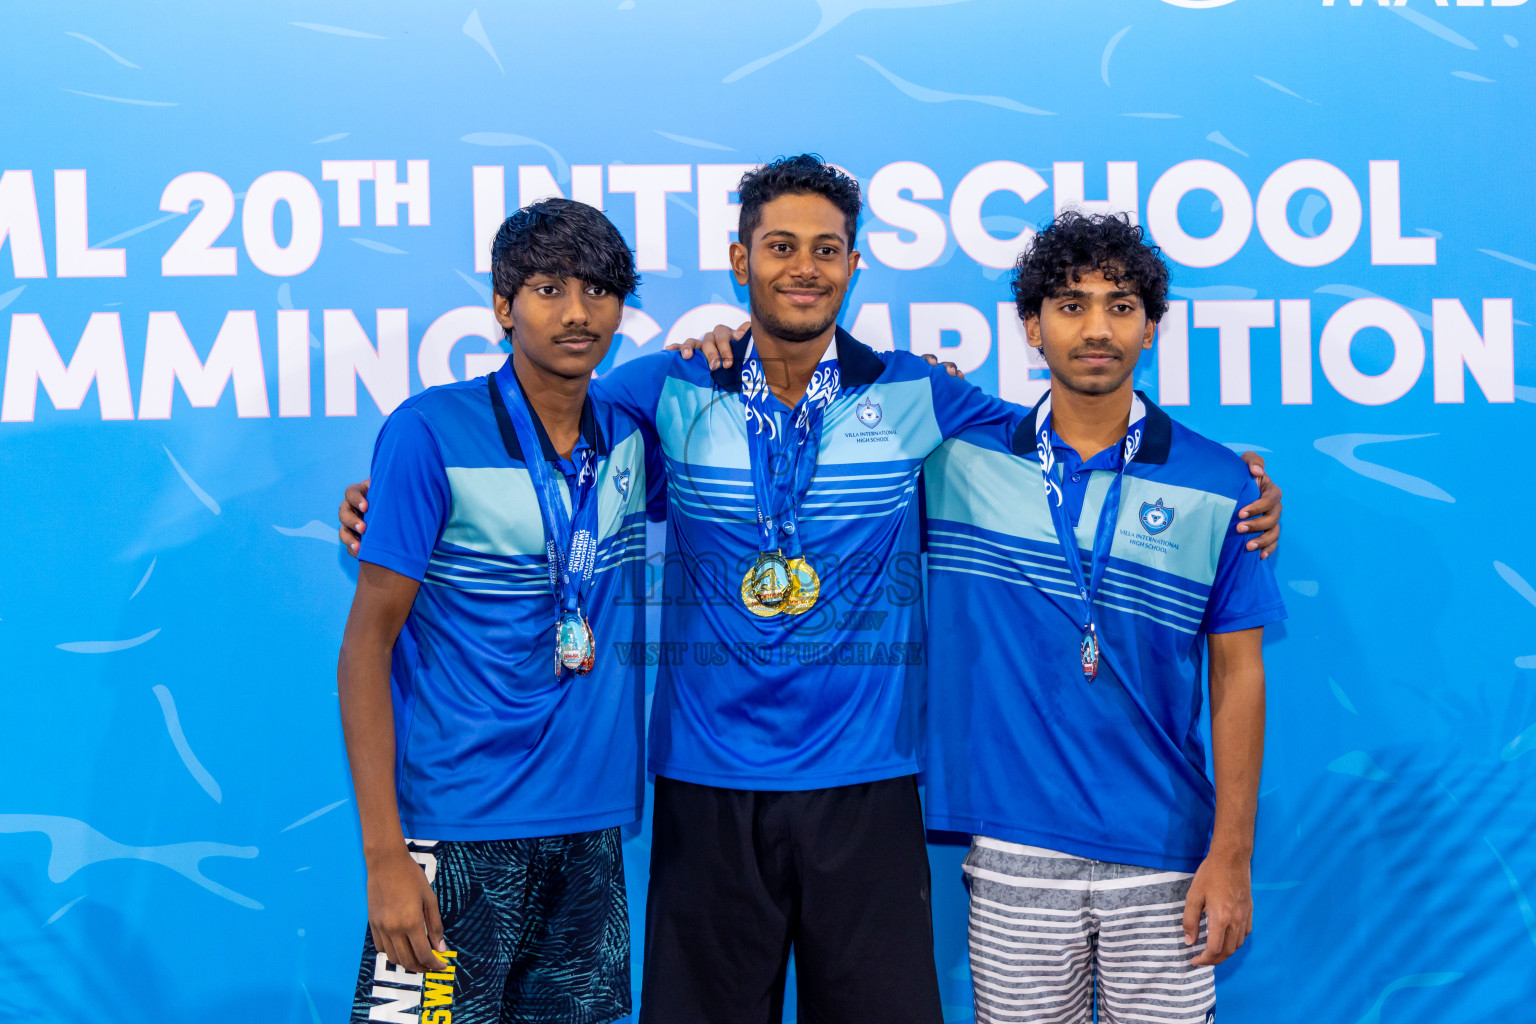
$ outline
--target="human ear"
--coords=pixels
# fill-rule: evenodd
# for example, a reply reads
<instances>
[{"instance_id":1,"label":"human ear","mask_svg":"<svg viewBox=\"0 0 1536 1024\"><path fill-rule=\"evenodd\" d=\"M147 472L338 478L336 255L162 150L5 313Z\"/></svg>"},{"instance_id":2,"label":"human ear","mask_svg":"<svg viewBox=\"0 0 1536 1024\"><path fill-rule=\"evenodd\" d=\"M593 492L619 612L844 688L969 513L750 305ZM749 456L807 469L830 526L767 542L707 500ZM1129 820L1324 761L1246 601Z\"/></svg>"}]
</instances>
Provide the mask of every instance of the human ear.
<instances>
[{"instance_id":1,"label":"human ear","mask_svg":"<svg viewBox=\"0 0 1536 1024\"><path fill-rule=\"evenodd\" d=\"M512 313L512 304L510 298L496 292L493 296L493 309L496 320L504 330L510 333L514 328L514 321Z\"/></svg>"},{"instance_id":2,"label":"human ear","mask_svg":"<svg viewBox=\"0 0 1536 1024\"><path fill-rule=\"evenodd\" d=\"M1043 339L1040 327L1040 318L1038 314L1026 315L1023 319L1027 342L1032 347L1039 349L1043 347Z\"/></svg>"},{"instance_id":3,"label":"human ear","mask_svg":"<svg viewBox=\"0 0 1536 1024\"><path fill-rule=\"evenodd\" d=\"M745 244L738 241L730 243L729 256L736 283L745 286L748 282L748 250Z\"/></svg>"}]
</instances>

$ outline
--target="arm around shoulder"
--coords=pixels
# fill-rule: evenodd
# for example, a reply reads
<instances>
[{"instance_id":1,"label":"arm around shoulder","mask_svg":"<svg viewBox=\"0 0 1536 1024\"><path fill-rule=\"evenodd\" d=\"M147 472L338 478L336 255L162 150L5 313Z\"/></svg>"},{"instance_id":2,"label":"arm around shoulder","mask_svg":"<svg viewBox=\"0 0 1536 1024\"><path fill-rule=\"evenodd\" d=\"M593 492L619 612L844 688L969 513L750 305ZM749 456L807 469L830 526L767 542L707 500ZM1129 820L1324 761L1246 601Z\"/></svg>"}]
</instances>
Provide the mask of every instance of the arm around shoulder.
<instances>
[{"instance_id":1,"label":"arm around shoulder","mask_svg":"<svg viewBox=\"0 0 1536 1024\"><path fill-rule=\"evenodd\" d=\"M668 351L633 359L602 374L593 380L590 391L597 399L609 403L621 412L648 427L654 428L662 388L675 367L686 365L676 351Z\"/></svg>"},{"instance_id":2,"label":"arm around shoulder","mask_svg":"<svg viewBox=\"0 0 1536 1024\"><path fill-rule=\"evenodd\" d=\"M934 414L941 436L946 439L969 434L996 445L1009 446L1017 427L1029 413L1029 409L987 393L978 386L959 377L953 376L942 366L929 366L921 358L912 356L924 371L930 385Z\"/></svg>"}]
</instances>

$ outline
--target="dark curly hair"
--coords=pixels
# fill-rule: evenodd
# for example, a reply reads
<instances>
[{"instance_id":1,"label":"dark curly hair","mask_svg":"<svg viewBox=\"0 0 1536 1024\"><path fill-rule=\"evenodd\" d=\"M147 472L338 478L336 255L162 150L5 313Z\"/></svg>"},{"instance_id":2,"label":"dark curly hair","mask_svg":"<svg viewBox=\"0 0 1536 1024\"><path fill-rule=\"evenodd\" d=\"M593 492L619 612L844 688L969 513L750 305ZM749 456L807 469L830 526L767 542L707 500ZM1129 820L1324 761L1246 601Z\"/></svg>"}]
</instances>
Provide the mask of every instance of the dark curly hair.
<instances>
[{"instance_id":1,"label":"dark curly hair","mask_svg":"<svg viewBox=\"0 0 1536 1024\"><path fill-rule=\"evenodd\" d=\"M529 277L539 274L575 278L607 289L623 299L634 293L639 283L633 254L614 225L595 207L565 199L551 197L519 210L503 222L492 244L492 281L495 292L511 300Z\"/></svg>"},{"instance_id":2,"label":"dark curly hair","mask_svg":"<svg viewBox=\"0 0 1536 1024\"><path fill-rule=\"evenodd\" d=\"M1143 228L1132 224L1124 213L1087 215L1067 210L1041 231L1017 261L1011 285L1020 318L1039 315L1043 302L1086 274L1098 272L1111 282L1136 290L1151 322L1158 322L1167 310L1168 270L1158 247L1147 242Z\"/></svg>"},{"instance_id":3,"label":"dark curly hair","mask_svg":"<svg viewBox=\"0 0 1536 1024\"><path fill-rule=\"evenodd\" d=\"M760 226L763 206L775 199L790 194L812 194L824 196L844 215L847 238L851 246L856 234L857 221L862 209L860 188L856 180L813 153L787 157L781 157L743 176L739 185L740 211L738 235L743 244L749 245L753 233Z\"/></svg>"}]
</instances>

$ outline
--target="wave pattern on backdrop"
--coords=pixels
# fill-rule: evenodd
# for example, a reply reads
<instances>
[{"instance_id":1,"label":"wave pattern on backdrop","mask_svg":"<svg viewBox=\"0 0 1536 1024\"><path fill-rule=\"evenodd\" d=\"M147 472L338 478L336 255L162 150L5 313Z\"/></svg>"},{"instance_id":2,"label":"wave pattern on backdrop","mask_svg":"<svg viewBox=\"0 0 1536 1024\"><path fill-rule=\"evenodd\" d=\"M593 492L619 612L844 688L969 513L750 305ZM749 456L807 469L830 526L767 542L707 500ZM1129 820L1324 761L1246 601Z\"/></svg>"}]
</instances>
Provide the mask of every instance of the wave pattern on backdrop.
<instances>
[{"instance_id":1,"label":"wave pattern on backdrop","mask_svg":"<svg viewBox=\"0 0 1536 1024\"><path fill-rule=\"evenodd\" d=\"M1292 618L1272 639L1269 735L1254 869L1257 931L1218 976L1223 1020L1363 1024L1524 1018L1536 993L1536 756L1536 556L1521 527L1536 499L1524 451L1536 417L1536 213L1527 201L1536 5L1183 0L1022 4L993 0L797 0L730 5L649 0L378 5L290 0L278 4L38 5L9 12L0 47L8 106L0 194L0 481L0 654L10 723L0 815L0 926L32 979L0 993L0 1017L41 1021L336 1020L345 1012L364 926L361 857L338 725L333 664L355 569L328 526L342 484L362 476L382 415L420 387L487 372L506 354L487 309L487 239L505 210L555 192L605 206L635 248L645 277L609 366L740 313L746 299L724 270L741 170L778 154L814 149L858 176L870 198L845 325L874 347L940 352L988 389L1025 401L1044 386L1008 302L1007 267L1034 229L1067 205L1131 211L1174 260L1174 303L1137 381L1195 430L1265 455L1287 490L1286 532L1278 564ZM933 844L937 950L948 1020L971 1020L959 845ZM649 831L636 826L625 839L637 935L641 933Z\"/></svg>"}]
</instances>

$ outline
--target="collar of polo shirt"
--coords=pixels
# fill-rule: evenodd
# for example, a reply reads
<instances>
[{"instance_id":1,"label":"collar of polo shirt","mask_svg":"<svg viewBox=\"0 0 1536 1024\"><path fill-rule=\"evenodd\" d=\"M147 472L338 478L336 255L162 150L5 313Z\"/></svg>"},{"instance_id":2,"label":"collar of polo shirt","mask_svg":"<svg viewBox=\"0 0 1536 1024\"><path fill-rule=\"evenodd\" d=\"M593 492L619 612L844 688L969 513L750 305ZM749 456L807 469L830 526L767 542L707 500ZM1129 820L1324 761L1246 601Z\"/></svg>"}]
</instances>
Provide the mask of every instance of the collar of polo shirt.
<instances>
[{"instance_id":1,"label":"collar of polo shirt","mask_svg":"<svg viewBox=\"0 0 1536 1024\"><path fill-rule=\"evenodd\" d=\"M840 384L843 389L859 388L875 382L885 370L885 363L875 351L838 327L828 349L839 362ZM728 392L740 392L742 371L750 334L732 342L733 363L728 367L723 366L711 371L711 378L716 386Z\"/></svg>"}]
</instances>

